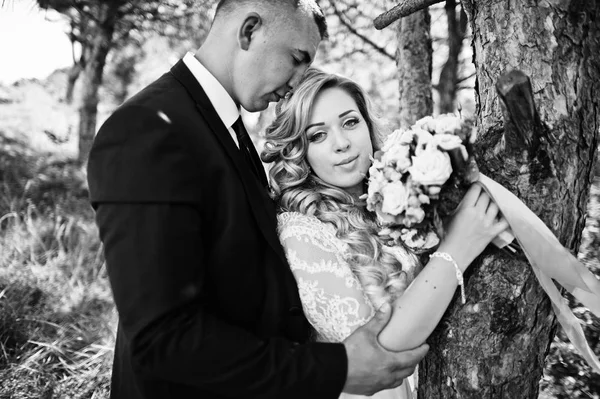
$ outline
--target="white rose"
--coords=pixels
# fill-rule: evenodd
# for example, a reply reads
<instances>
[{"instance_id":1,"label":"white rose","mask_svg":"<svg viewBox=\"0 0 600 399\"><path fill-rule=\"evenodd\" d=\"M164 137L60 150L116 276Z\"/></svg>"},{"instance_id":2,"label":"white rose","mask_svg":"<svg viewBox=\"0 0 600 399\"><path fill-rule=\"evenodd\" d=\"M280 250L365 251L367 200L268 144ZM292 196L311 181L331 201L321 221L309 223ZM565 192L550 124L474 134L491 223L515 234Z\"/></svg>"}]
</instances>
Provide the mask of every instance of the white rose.
<instances>
[{"instance_id":1,"label":"white rose","mask_svg":"<svg viewBox=\"0 0 600 399\"><path fill-rule=\"evenodd\" d=\"M415 132L411 129L409 130L407 130L403 131L399 139L399 143L402 144L409 144L413 142L415 136Z\"/></svg>"},{"instance_id":2,"label":"white rose","mask_svg":"<svg viewBox=\"0 0 600 399\"><path fill-rule=\"evenodd\" d=\"M432 145L436 146L443 150L448 151L458 148L462 146L462 140L458 136L451 134L441 133L433 136Z\"/></svg>"},{"instance_id":3,"label":"white rose","mask_svg":"<svg viewBox=\"0 0 600 399\"><path fill-rule=\"evenodd\" d=\"M385 152L389 151L390 148L398 144L405 131L401 129L397 129L387 136L384 142L383 146L381 150Z\"/></svg>"},{"instance_id":4,"label":"white rose","mask_svg":"<svg viewBox=\"0 0 600 399\"><path fill-rule=\"evenodd\" d=\"M426 116L415 122L414 126L424 130L426 130L430 132L435 132L435 121L433 117L431 116Z\"/></svg>"},{"instance_id":5,"label":"white rose","mask_svg":"<svg viewBox=\"0 0 600 399\"><path fill-rule=\"evenodd\" d=\"M402 174L394 169L396 168L390 166L386 166L383 171L383 173L388 182L393 182L401 180L402 176Z\"/></svg>"},{"instance_id":6,"label":"white rose","mask_svg":"<svg viewBox=\"0 0 600 399\"><path fill-rule=\"evenodd\" d=\"M415 135L417 138L417 144L415 150L415 154L418 155L426 149L432 141L434 136L432 134L425 130L421 129L415 129L414 131Z\"/></svg>"},{"instance_id":7,"label":"white rose","mask_svg":"<svg viewBox=\"0 0 600 399\"><path fill-rule=\"evenodd\" d=\"M459 149L463 158L466 162L469 156L465 146L462 143L462 141L457 135L443 133L434 135L431 144L436 146L445 151L450 151L455 149Z\"/></svg>"},{"instance_id":8,"label":"white rose","mask_svg":"<svg viewBox=\"0 0 600 399\"><path fill-rule=\"evenodd\" d=\"M436 133L442 133L447 132L451 133L462 128L463 120L459 117L453 114L449 113L440 115L436 118L437 120Z\"/></svg>"},{"instance_id":9,"label":"white rose","mask_svg":"<svg viewBox=\"0 0 600 399\"><path fill-rule=\"evenodd\" d=\"M423 145L427 144L432 140L433 136L431 133L423 129L417 128L419 129L413 129L414 134L417 136L417 141L419 145Z\"/></svg>"},{"instance_id":10,"label":"white rose","mask_svg":"<svg viewBox=\"0 0 600 399\"><path fill-rule=\"evenodd\" d=\"M380 160L382 159L372 158L372 163L370 168L369 171L371 174L371 170L376 169L381 169L386 165Z\"/></svg>"},{"instance_id":11,"label":"white rose","mask_svg":"<svg viewBox=\"0 0 600 399\"><path fill-rule=\"evenodd\" d=\"M423 221L425 217L425 213L423 209L419 207L410 207L406 209L405 216L406 219L410 220L411 223L406 225L408 225L417 224L422 222Z\"/></svg>"},{"instance_id":12,"label":"white rose","mask_svg":"<svg viewBox=\"0 0 600 399\"><path fill-rule=\"evenodd\" d=\"M387 183L387 181L382 171L375 167L371 166L369 170L368 189L368 199L374 199L376 193L381 193L382 189Z\"/></svg>"},{"instance_id":13,"label":"white rose","mask_svg":"<svg viewBox=\"0 0 600 399\"><path fill-rule=\"evenodd\" d=\"M422 185L443 185L448 179L452 172L452 168L449 155L445 152L440 151L433 146L429 146L426 151L424 151L412 158L413 165L408 169L414 181Z\"/></svg>"},{"instance_id":14,"label":"white rose","mask_svg":"<svg viewBox=\"0 0 600 399\"><path fill-rule=\"evenodd\" d=\"M406 209L409 195L409 191L405 185L400 181L390 183L383 187L382 192L383 198L382 209L381 207L382 212L392 215L398 215Z\"/></svg>"},{"instance_id":15,"label":"white rose","mask_svg":"<svg viewBox=\"0 0 600 399\"><path fill-rule=\"evenodd\" d=\"M396 170L401 173L405 173L412 163L410 156L410 147L407 145L394 145L389 148L388 151L383 154L382 158L382 162L387 165L394 165Z\"/></svg>"}]
</instances>

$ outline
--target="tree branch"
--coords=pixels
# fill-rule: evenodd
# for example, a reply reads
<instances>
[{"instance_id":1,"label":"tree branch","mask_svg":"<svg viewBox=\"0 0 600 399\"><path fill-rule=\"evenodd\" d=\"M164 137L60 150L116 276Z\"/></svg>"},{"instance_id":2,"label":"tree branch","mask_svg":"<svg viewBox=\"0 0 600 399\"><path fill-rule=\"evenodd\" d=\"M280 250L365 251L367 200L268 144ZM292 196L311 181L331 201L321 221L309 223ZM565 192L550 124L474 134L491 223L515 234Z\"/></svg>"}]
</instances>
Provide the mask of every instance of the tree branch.
<instances>
[{"instance_id":1,"label":"tree branch","mask_svg":"<svg viewBox=\"0 0 600 399\"><path fill-rule=\"evenodd\" d=\"M431 6L431 5L445 1L446 0L406 0L375 18L374 25L376 29L380 30L388 26L392 23L399 19Z\"/></svg>"},{"instance_id":2,"label":"tree branch","mask_svg":"<svg viewBox=\"0 0 600 399\"><path fill-rule=\"evenodd\" d=\"M381 54L394 61L395 61L395 57L387 52L384 48L378 45L371 40L367 37L356 30L349 21L346 20L344 13L337 8L335 4L335 0L330 0L329 3L330 3L335 14L343 25L353 34L361 39L366 43L374 49Z\"/></svg>"},{"instance_id":3,"label":"tree branch","mask_svg":"<svg viewBox=\"0 0 600 399\"><path fill-rule=\"evenodd\" d=\"M363 49L355 48L350 52L345 52L342 54L337 55L333 56L329 55L327 57L327 61L328 63L332 63L341 62L345 60L350 56L353 56L357 54L361 54L367 56L368 52Z\"/></svg>"},{"instance_id":4,"label":"tree branch","mask_svg":"<svg viewBox=\"0 0 600 399\"><path fill-rule=\"evenodd\" d=\"M476 73L474 72L470 74L470 75L457 78L456 83L462 83L467 80L476 75Z\"/></svg>"}]
</instances>

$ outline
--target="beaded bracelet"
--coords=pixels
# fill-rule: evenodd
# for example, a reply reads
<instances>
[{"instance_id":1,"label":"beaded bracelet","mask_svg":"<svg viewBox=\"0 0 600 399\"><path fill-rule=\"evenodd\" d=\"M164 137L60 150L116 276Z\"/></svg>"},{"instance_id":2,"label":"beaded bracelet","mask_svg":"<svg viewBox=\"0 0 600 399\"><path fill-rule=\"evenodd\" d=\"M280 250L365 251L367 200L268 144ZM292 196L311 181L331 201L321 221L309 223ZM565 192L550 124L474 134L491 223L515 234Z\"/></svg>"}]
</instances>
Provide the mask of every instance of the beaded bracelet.
<instances>
[{"instance_id":1,"label":"beaded bracelet","mask_svg":"<svg viewBox=\"0 0 600 399\"><path fill-rule=\"evenodd\" d=\"M430 255L430 258L436 257L441 258L451 263L454 267L456 271L456 277L459 285L461 289L461 295L462 303L465 304L466 302L466 297L465 293L464 284L463 274L460 269L458 265L451 255L445 252L435 252Z\"/></svg>"}]
</instances>

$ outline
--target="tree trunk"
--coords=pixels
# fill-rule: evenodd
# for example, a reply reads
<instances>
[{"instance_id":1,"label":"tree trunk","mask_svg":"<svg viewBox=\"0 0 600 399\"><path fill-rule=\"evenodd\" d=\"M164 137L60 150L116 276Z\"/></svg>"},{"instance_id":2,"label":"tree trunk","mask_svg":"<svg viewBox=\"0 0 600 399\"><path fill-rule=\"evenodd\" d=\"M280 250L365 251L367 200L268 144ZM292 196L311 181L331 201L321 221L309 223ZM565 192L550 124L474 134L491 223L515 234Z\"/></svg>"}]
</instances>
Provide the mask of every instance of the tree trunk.
<instances>
[{"instance_id":1,"label":"tree trunk","mask_svg":"<svg viewBox=\"0 0 600 399\"><path fill-rule=\"evenodd\" d=\"M446 0L445 11L446 11L448 28L448 58L441 71L437 89L439 96L439 113L451 113L455 111L456 89L458 82L459 57L462 47L463 40L465 35L468 21L466 14L461 5L458 17L457 19L456 0Z\"/></svg>"},{"instance_id":2,"label":"tree trunk","mask_svg":"<svg viewBox=\"0 0 600 399\"><path fill-rule=\"evenodd\" d=\"M431 76L432 66L432 50L430 32L430 17L428 9L424 9L407 17L400 19L398 23L398 49L396 54L398 71L400 108L400 126L409 127L422 117L432 114L433 108Z\"/></svg>"},{"instance_id":3,"label":"tree trunk","mask_svg":"<svg viewBox=\"0 0 600 399\"><path fill-rule=\"evenodd\" d=\"M95 32L93 39L90 45L89 57L86 61L85 68L83 71L82 94L82 101L79 113L80 117L79 130L79 160L82 164L86 162L96 132L97 108L99 100L98 95L99 88L102 83L103 73L107 56L113 45L113 37L117 20L117 11L119 4L116 2L110 2L102 5L104 11L102 20Z\"/></svg>"},{"instance_id":4,"label":"tree trunk","mask_svg":"<svg viewBox=\"0 0 600 399\"><path fill-rule=\"evenodd\" d=\"M474 59L477 75L476 89L478 132L476 150L481 171L513 192L541 218L565 247L577 254L585 220L586 206L593 174L600 123L600 1L559 1L539 3L489 0L463 0L473 31ZM526 262L514 260L495 249L488 248L466 275L468 304L453 303L431 338L432 349L420 368L419 398L537 398L545 357L555 330L555 320L547 299ZM503 107L494 85L503 72L515 69L521 70L531 77L533 92L541 121L529 146L514 146L519 140L518 132L528 132L533 129L518 130L511 120L503 122Z\"/></svg>"},{"instance_id":5,"label":"tree trunk","mask_svg":"<svg viewBox=\"0 0 600 399\"><path fill-rule=\"evenodd\" d=\"M68 104L72 104L73 100L74 90L77 80L85 68L86 64L86 61L89 56L89 51L85 43L81 43L81 54L78 60L76 62L74 57L74 64L68 72L67 79L67 86L65 96L65 102Z\"/></svg>"},{"instance_id":6,"label":"tree trunk","mask_svg":"<svg viewBox=\"0 0 600 399\"><path fill-rule=\"evenodd\" d=\"M67 74L67 84L65 96L65 102L68 104L72 104L73 98L74 87L77 80L83 68L80 61L72 66L69 70Z\"/></svg>"}]
</instances>

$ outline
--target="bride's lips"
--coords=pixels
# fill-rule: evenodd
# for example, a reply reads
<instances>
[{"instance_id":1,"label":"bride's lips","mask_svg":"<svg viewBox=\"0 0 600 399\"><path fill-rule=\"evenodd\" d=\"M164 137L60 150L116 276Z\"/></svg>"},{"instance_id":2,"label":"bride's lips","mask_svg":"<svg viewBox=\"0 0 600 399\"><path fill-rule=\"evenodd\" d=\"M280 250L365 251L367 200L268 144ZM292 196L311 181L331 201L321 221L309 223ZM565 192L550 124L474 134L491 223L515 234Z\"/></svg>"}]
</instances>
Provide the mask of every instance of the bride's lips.
<instances>
[{"instance_id":1,"label":"bride's lips","mask_svg":"<svg viewBox=\"0 0 600 399\"><path fill-rule=\"evenodd\" d=\"M348 157L343 160L337 164L337 166L341 166L349 164L358 158L358 155L356 155L354 156Z\"/></svg>"}]
</instances>

